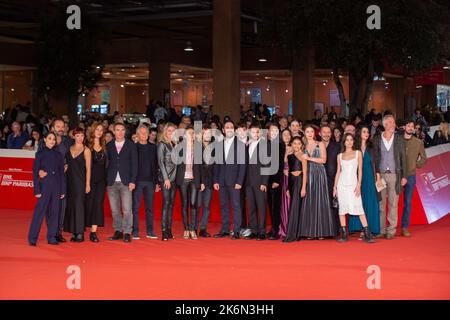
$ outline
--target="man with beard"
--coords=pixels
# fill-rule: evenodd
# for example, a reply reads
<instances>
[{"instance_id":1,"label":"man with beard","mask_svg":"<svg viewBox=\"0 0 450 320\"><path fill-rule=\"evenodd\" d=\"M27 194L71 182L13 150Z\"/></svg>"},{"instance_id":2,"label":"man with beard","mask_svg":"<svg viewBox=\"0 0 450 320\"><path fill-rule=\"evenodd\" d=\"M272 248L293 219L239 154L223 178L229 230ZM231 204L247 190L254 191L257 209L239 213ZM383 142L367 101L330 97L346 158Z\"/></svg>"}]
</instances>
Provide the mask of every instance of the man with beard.
<instances>
[{"instance_id":1,"label":"man with beard","mask_svg":"<svg viewBox=\"0 0 450 320\"><path fill-rule=\"evenodd\" d=\"M411 119L405 120L405 131L403 137L405 142L406 150L407 174L407 182L404 189L404 206L402 218L402 235L409 238L411 235L408 229L410 221L411 206L414 189L416 182L416 168L421 168L425 165L427 158L424 148L423 141L414 136L415 128L415 122Z\"/></svg>"},{"instance_id":2,"label":"man with beard","mask_svg":"<svg viewBox=\"0 0 450 320\"><path fill-rule=\"evenodd\" d=\"M322 126L320 133L321 139L324 144L326 148L327 156L325 166L327 177L328 191L330 196L330 200L334 199L333 198L333 192L334 180L336 175L337 169L337 157L341 150L341 146L337 142L331 141L332 132L330 126ZM337 224L335 225L339 226L339 218L338 213L336 208L331 208L332 212L336 219ZM331 200L330 205L331 207Z\"/></svg>"}]
</instances>

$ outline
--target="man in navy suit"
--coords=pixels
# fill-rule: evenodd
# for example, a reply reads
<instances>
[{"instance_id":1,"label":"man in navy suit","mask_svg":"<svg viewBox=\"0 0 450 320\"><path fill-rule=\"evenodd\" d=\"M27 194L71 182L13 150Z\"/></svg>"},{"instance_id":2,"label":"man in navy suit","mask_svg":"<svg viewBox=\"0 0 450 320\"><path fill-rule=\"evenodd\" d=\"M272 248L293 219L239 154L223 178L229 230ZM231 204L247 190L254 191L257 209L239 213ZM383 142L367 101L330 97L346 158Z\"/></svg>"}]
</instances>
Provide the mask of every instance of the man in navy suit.
<instances>
[{"instance_id":1,"label":"man in navy suit","mask_svg":"<svg viewBox=\"0 0 450 320\"><path fill-rule=\"evenodd\" d=\"M219 190L222 224L221 231L213 237L217 238L226 237L230 235L230 212L229 205L231 204L233 211L233 240L239 239L241 228L242 220L240 194L244 182L246 166L245 165L245 146L235 135L235 125L230 119L224 123L224 132L225 138L220 144L220 152L216 154L222 159L218 159L215 168L215 178L214 189Z\"/></svg>"},{"instance_id":2,"label":"man in navy suit","mask_svg":"<svg viewBox=\"0 0 450 320\"><path fill-rule=\"evenodd\" d=\"M138 158L136 146L132 141L125 139L125 135L126 129L124 123L116 123L114 126L115 139L107 144L108 163L107 176L107 186L108 196L112 212L113 220L113 227L115 231L114 235L108 239L113 240L118 240L123 238L124 242L130 242L133 225L132 204L132 192L135 188L138 166ZM121 206L122 204L123 218L121 212Z\"/></svg>"}]
</instances>

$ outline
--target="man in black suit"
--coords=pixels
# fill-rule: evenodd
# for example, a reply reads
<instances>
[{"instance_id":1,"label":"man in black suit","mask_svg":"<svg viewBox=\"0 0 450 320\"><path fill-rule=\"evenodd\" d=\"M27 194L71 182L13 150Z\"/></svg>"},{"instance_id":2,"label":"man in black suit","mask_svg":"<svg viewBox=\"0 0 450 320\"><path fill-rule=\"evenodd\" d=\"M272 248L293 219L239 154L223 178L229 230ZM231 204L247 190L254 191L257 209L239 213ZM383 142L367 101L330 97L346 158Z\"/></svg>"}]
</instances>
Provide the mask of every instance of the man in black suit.
<instances>
[{"instance_id":1,"label":"man in black suit","mask_svg":"<svg viewBox=\"0 0 450 320\"><path fill-rule=\"evenodd\" d=\"M142 195L144 196L146 219L146 238L157 239L153 227L153 203L154 193L160 191L159 186L157 183L157 173L158 169L157 160L157 149L155 144L148 142L149 132L148 126L140 125L136 131L138 138L138 142L136 143L136 147L138 158L138 165L136 183L136 188L133 193L133 240L140 240L139 229L139 211Z\"/></svg>"},{"instance_id":2,"label":"man in black suit","mask_svg":"<svg viewBox=\"0 0 450 320\"><path fill-rule=\"evenodd\" d=\"M222 223L221 231L213 237L220 238L229 236L230 232L230 208L229 210L230 201L233 211L233 240L239 239L241 228L242 218L241 214L240 193L244 183L245 173L246 168L245 163L245 146L235 135L235 128L234 123L230 120L226 120L223 131L225 136L224 140L220 142L219 150L217 150L216 156L219 157L215 166L214 189L219 191Z\"/></svg>"},{"instance_id":3,"label":"man in black suit","mask_svg":"<svg viewBox=\"0 0 450 320\"><path fill-rule=\"evenodd\" d=\"M271 160L278 156L278 169L276 173L269 176L268 188L268 192L267 196L271 220L271 230L268 235L268 240L275 240L279 239L279 228L281 221L281 217L280 213L281 207L281 184L283 180L283 174L284 158L285 146L280 140L279 134L280 130L277 124L271 124L269 128L268 139L269 137L270 142L278 143L278 153L272 154L271 150L272 144L268 144Z\"/></svg>"},{"instance_id":4,"label":"man in black suit","mask_svg":"<svg viewBox=\"0 0 450 320\"><path fill-rule=\"evenodd\" d=\"M265 240L266 238L265 232L266 222L266 211L267 189L269 179L269 175L261 170L263 168L267 166L263 164L262 165L260 152L262 152L261 134L259 124L255 123L250 127L250 135L251 141L246 149L246 163L247 167L246 172L246 192L249 221L249 227L252 233L244 238L249 239Z\"/></svg>"},{"instance_id":5,"label":"man in black suit","mask_svg":"<svg viewBox=\"0 0 450 320\"><path fill-rule=\"evenodd\" d=\"M326 148L327 154L327 159L325 165L327 176L327 181L328 189L330 200L333 199L333 190L334 182L337 170L337 157L341 150L341 146L337 143L331 140L332 132L330 126L322 126L320 133L321 139L324 144ZM331 208L332 211L336 220L336 226L340 226L338 212L336 208ZM332 202L330 201L330 207Z\"/></svg>"},{"instance_id":6,"label":"man in black suit","mask_svg":"<svg viewBox=\"0 0 450 320\"><path fill-rule=\"evenodd\" d=\"M113 227L115 231L114 235L108 239L113 240L118 240L123 238L124 242L131 242L131 234L133 226L132 201L132 192L135 188L138 168L138 157L135 144L131 141L125 138L126 129L124 123L116 123L114 126L115 139L107 144L108 165L107 176L107 186L108 196L112 212L113 220ZM121 205L123 210L123 218L121 212Z\"/></svg>"}]
</instances>

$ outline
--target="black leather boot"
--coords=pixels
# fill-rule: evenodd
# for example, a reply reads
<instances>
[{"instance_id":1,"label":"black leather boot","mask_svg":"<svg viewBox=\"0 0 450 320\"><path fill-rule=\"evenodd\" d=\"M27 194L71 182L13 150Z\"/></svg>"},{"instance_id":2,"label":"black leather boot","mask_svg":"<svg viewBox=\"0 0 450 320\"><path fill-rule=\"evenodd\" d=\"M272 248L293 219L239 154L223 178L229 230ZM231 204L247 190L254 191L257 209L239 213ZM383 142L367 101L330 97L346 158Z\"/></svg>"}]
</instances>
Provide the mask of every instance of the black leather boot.
<instances>
[{"instance_id":1,"label":"black leather boot","mask_svg":"<svg viewBox=\"0 0 450 320\"><path fill-rule=\"evenodd\" d=\"M348 232L346 227L344 226L345 227L341 227L341 231L340 236L337 241L340 242L347 242L349 238L348 236Z\"/></svg>"},{"instance_id":2,"label":"black leather boot","mask_svg":"<svg viewBox=\"0 0 450 320\"><path fill-rule=\"evenodd\" d=\"M97 236L96 232L91 232L90 235L90 241L93 242L99 242L99 240Z\"/></svg>"},{"instance_id":3,"label":"black leather boot","mask_svg":"<svg viewBox=\"0 0 450 320\"><path fill-rule=\"evenodd\" d=\"M368 243L372 243L376 242L372 239L372 235L368 228L369 227L364 227L363 230L364 235L363 240Z\"/></svg>"}]
</instances>

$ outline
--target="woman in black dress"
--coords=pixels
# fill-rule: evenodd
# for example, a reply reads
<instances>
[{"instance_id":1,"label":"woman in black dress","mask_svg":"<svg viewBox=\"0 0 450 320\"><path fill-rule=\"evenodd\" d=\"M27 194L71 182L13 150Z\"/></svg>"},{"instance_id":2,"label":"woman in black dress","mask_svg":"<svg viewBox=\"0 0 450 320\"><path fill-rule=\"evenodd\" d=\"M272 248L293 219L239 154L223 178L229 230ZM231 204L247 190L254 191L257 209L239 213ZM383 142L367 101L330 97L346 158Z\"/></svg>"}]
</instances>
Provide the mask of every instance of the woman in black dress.
<instances>
[{"instance_id":1,"label":"woman in black dress","mask_svg":"<svg viewBox=\"0 0 450 320\"><path fill-rule=\"evenodd\" d=\"M90 149L92 156L92 161L90 185L90 191L86 196L85 223L86 227L91 228L90 237L90 241L95 242L99 242L96 231L98 226L103 227L104 225L104 202L106 182L106 166L107 164L106 143L104 131L104 126L99 122L94 122L90 128L88 140Z\"/></svg>"},{"instance_id":2,"label":"woman in black dress","mask_svg":"<svg viewBox=\"0 0 450 320\"><path fill-rule=\"evenodd\" d=\"M289 175L289 194L291 199L286 236L283 242L291 242L300 240L300 225L301 203L306 194L307 170L307 163L303 156L303 144L301 138L299 136L292 138L291 145L293 149L293 154L288 155Z\"/></svg>"},{"instance_id":3,"label":"woman in black dress","mask_svg":"<svg viewBox=\"0 0 450 320\"><path fill-rule=\"evenodd\" d=\"M308 163L307 193L302 202L300 228L301 236L310 239L317 239L321 240L326 237L333 237L337 235L337 222L331 211L330 200L328 189L328 184L324 165L327 157L326 148L323 142L316 141L315 136L315 131L313 127L309 125L305 127L305 135L306 141L304 158Z\"/></svg>"},{"instance_id":4,"label":"woman in black dress","mask_svg":"<svg viewBox=\"0 0 450 320\"><path fill-rule=\"evenodd\" d=\"M74 137L75 143L69 150L66 156L66 162L68 166L67 173L67 205L64 223L64 231L72 233L73 235L71 239L72 242L84 242L85 220L85 195L90 192L91 152L89 148L86 148L84 143L85 135L83 128L75 128L72 133Z\"/></svg>"}]
</instances>

